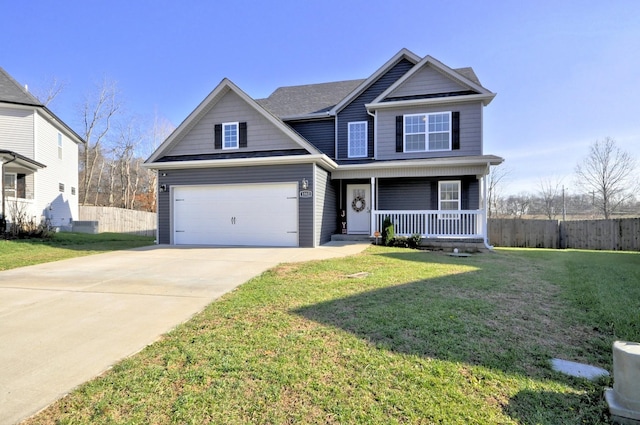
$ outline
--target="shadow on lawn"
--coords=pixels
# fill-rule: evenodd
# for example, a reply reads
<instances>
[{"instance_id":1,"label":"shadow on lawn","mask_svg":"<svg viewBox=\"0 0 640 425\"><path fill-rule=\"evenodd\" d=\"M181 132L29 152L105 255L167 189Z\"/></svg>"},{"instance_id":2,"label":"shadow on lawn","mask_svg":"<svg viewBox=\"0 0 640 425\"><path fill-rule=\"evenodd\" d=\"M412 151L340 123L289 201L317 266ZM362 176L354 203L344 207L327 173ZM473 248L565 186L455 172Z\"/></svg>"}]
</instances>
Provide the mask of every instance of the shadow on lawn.
<instances>
[{"instance_id":1,"label":"shadow on lawn","mask_svg":"<svg viewBox=\"0 0 640 425\"><path fill-rule=\"evenodd\" d=\"M564 393L545 391L522 390L510 399L509 404L504 407L505 413L524 425L556 425L560 423L567 424L579 424L586 423L594 425L599 424L610 424L608 409L601 389L594 387L582 393Z\"/></svg>"},{"instance_id":2,"label":"shadow on lawn","mask_svg":"<svg viewBox=\"0 0 640 425\"><path fill-rule=\"evenodd\" d=\"M540 368L532 368L530 364L547 365L549 354L526 338L526 330L509 331L507 327L494 325L510 318L501 316L501 312L498 308L499 300L482 297L483 291L476 289L489 279L483 275L482 263L469 264L476 270L376 289L296 309L292 312L311 320L347 331L379 348L403 354L414 355L489 367L507 372L524 374L541 373ZM425 257L429 253L389 253L382 256L405 261L428 261L432 263L458 264L466 259L451 258L436 254Z\"/></svg>"}]
</instances>

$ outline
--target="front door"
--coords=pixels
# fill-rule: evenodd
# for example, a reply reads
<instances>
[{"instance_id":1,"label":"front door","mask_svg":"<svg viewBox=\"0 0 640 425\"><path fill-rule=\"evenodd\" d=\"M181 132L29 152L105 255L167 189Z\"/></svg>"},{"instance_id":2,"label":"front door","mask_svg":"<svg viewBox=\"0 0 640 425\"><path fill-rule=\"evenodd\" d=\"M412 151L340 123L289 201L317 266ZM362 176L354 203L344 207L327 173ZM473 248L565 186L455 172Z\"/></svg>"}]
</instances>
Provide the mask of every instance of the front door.
<instances>
[{"instance_id":1,"label":"front door","mask_svg":"<svg viewBox=\"0 0 640 425\"><path fill-rule=\"evenodd\" d=\"M347 186L347 234L363 234L370 235L371 187L369 184L351 184Z\"/></svg>"}]
</instances>

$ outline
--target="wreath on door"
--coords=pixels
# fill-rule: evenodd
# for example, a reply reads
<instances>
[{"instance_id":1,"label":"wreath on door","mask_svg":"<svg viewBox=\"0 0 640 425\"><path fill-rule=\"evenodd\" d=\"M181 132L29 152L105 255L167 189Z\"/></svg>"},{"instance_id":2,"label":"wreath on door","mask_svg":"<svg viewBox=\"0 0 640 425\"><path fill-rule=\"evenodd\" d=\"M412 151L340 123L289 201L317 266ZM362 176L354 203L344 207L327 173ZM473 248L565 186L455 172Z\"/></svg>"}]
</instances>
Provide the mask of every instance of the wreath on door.
<instances>
[{"instance_id":1,"label":"wreath on door","mask_svg":"<svg viewBox=\"0 0 640 425\"><path fill-rule=\"evenodd\" d=\"M357 212L360 212L364 210L366 206L366 202L364 198L361 196L357 196L353 199L352 204L352 209Z\"/></svg>"}]
</instances>

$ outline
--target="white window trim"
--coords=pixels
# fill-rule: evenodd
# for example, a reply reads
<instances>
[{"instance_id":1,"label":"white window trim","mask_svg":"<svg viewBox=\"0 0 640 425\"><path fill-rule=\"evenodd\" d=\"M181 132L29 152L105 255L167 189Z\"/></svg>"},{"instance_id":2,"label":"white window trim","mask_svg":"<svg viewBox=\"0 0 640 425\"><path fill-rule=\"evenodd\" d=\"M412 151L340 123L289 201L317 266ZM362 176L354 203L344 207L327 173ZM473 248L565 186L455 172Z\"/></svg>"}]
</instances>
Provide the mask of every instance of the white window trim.
<instances>
[{"instance_id":1,"label":"white window trim","mask_svg":"<svg viewBox=\"0 0 640 425\"><path fill-rule=\"evenodd\" d=\"M4 172L3 184L6 185L6 177L7 175L11 175L14 177L13 182L14 180L14 185L12 189L9 189L5 188L5 194L7 190L13 191L13 196L9 195L6 195L8 197L17 198L17 173L9 172Z\"/></svg>"},{"instance_id":2,"label":"white window trim","mask_svg":"<svg viewBox=\"0 0 640 425\"><path fill-rule=\"evenodd\" d=\"M239 122L230 122L226 123L222 123L222 136L221 134L222 140L221 139L222 144L222 149L225 150L230 150L239 149ZM235 146L225 146L225 132L226 128L231 126L235 126L236 130Z\"/></svg>"},{"instance_id":3,"label":"white window trim","mask_svg":"<svg viewBox=\"0 0 640 425\"><path fill-rule=\"evenodd\" d=\"M348 158L363 158L368 157L368 121L357 121L355 122L348 122ZM351 131L352 125L361 125L364 124L364 133L365 149L363 155L356 155L352 153L351 136L352 135Z\"/></svg>"},{"instance_id":4,"label":"white window trim","mask_svg":"<svg viewBox=\"0 0 640 425\"><path fill-rule=\"evenodd\" d=\"M63 158L63 141L62 134L60 133L58 133L58 157L61 161Z\"/></svg>"},{"instance_id":5,"label":"white window trim","mask_svg":"<svg viewBox=\"0 0 640 425\"><path fill-rule=\"evenodd\" d=\"M438 181L438 211L461 211L462 186L460 180L451 180L449 181ZM458 190L457 209L453 210L448 209L446 210L442 209L442 184L450 184L452 183L458 184ZM439 214L439 219L458 219L460 215L456 214ZM445 200L449 202L453 200L451 200Z\"/></svg>"},{"instance_id":6,"label":"white window trim","mask_svg":"<svg viewBox=\"0 0 640 425\"><path fill-rule=\"evenodd\" d=\"M443 111L441 112L410 114L403 115L403 152L430 152L451 151L452 149L452 111ZM449 117L448 148L442 149L429 149L429 138L428 123L428 117L434 115L442 115L447 113ZM425 150L408 150L406 140L407 136L406 127L406 123L407 117L413 117L416 116L420 116L424 117L425 123L425 133L409 133L412 134L425 134ZM431 134L437 134L443 132L434 132Z\"/></svg>"}]
</instances>

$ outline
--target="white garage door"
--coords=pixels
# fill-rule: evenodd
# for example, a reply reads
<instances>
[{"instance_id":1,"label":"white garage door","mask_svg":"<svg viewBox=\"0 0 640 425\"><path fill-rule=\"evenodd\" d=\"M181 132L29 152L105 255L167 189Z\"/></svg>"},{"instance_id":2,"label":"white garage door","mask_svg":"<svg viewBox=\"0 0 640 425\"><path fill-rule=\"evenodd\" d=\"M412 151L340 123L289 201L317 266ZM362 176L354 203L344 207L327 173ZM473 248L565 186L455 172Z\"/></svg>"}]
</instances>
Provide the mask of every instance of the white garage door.
<instances>
[{"instance_id":1,"label":"white garage door","mask_svg":"<svg viewBox=\"0 0 640 425\"><path fill-rule=\"evenodd\" d=\"M173 244L235 245L240 246L298 246L298 203L296 183L280 183L272 184L195 186L173 187Z\"/></svg>"}]
</instances>

